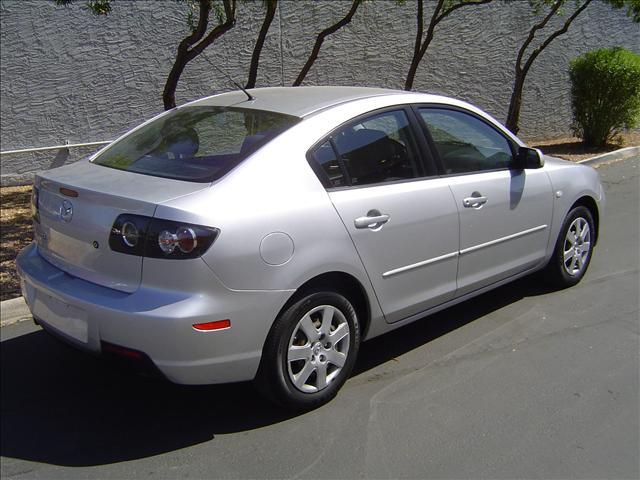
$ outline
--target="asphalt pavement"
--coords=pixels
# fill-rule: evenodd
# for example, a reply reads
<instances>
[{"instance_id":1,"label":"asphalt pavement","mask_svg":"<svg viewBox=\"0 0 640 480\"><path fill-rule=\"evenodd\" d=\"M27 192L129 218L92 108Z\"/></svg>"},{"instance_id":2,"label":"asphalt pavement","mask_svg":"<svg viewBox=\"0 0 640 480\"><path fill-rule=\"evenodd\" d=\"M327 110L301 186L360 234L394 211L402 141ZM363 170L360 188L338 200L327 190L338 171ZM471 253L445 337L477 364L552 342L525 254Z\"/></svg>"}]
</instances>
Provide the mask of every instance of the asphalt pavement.
<instances>
[{"instance_id":1,"label":"asphalt pavement","mask_svg":"<svg viewBox=\"0 0 640 480\"><path fill-rule=\"evenodd\" d=\"M295 416L265 403L248 384L202 387L181 387L122 372L56 342L29 321L1 328L1 478L526 478L640 478L639 337L640 155L598 168L608 195L601 236L589 272L578 286L560 291L551 290L534 277L526 278L364 344L354 374L334 401L318 410Z\"/></svg>"}]
</instances>

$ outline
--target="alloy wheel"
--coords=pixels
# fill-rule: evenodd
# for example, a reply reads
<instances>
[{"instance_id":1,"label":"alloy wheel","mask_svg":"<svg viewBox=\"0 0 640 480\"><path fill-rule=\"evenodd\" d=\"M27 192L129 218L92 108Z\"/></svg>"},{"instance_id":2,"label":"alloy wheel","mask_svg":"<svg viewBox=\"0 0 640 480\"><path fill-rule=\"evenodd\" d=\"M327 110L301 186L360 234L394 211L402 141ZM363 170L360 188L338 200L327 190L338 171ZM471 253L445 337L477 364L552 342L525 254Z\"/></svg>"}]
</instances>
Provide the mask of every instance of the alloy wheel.
<instances>
[{"instance_id":1,"label":"alloy wheel","mask_svg":"<svg viewBox=\"0 0 640 480\"><path fill-rule=\"evenodd\" d=\"M287 353L287 364L289 379L296 388L305 393L314 393L322 390L328 386L339 374L346 362L349 349L350 328L344 314L336 307L329 305L320 305L307 312L298 322L294 329L289 341Z\"/></svg>"},{"instance_id":2,"label":"alloy wheel","mask_svg":"<svg viewBox=\"0 0 640 480\"><path fill-rule=\"evenodd\" d=\"M591 233L589 225L586 219L578 216L571 224L567 230L564 242L563 253L563 264L566 271L569 275L575 276L580 274L585 268L591 249Z\"/></svg>"}]
</instances>

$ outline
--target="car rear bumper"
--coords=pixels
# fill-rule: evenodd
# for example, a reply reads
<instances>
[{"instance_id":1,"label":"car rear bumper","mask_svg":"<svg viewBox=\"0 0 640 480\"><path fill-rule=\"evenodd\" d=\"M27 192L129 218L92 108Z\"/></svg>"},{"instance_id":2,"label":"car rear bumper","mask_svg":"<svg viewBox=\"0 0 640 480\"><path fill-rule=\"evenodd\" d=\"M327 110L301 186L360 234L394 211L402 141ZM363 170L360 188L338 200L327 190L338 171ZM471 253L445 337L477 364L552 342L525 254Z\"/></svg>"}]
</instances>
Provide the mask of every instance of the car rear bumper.
<instances>
[{"instance_id":1,"label":"car rear bumper","mask_svg":"<svg viewBox=\"0 0 640 480\"><path fill-rule=\"evenodd\" d=\"M291 291L237 291L226 288L202 260L180 261L145 261L143 279L140 287L131 294L100 286L72 276L50 264L40 256L36 245L32 244L19 253L16 261L25 300L35 319L69 343L81 349L101 354L106 343L141 352L150 359L160 372L172 382L186 384L207 384L251 380L257 371L265 338L275 317L290 295ZM195 330L192 325L229 318L231 324L230 328L205 332Z\"/></svg>"}]
</instances>

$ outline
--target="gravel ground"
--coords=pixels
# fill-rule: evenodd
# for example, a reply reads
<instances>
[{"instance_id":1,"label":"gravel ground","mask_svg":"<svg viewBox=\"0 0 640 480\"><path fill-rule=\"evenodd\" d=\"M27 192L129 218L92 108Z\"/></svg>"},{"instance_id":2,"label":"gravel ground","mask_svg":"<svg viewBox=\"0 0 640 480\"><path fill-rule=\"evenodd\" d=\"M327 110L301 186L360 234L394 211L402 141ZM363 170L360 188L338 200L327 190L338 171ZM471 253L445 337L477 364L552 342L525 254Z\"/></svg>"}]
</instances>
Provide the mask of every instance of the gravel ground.
<instances>
[{"instance_id":1,"label":"gravel ground","mask_svg":"<svg viewBox=\"0 0 640 480\"><path fill-rule=\"evenodd\" d=\"M20 287L15 268L15 258L20 249L29 244L32 240L31 215L30 199L31 195L31 186L22 187L4 187L0 189L0 199L1 203L0 216L0 230L1 234L0 251L0 300L5 300L20 296Z\"/></svg>"}]
</instances>

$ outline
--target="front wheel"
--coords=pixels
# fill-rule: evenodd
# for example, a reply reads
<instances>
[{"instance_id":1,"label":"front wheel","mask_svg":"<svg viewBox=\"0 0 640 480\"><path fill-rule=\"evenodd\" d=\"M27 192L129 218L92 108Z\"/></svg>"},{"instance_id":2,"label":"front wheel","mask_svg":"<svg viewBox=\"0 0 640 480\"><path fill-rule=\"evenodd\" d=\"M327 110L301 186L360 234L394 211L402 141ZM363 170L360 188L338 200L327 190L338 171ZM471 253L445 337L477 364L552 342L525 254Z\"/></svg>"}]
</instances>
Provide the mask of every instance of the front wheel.
<instances>
[{"instance_id":1,"label":"front wheel","mask_svg":"<svg viewBox=\"0 0 640 480\"><path fill-rule=\"evenodd\" d=\"M282 406L302 410L315 408L331 400L337 393L351 373L357 356L360 340L359 324L355 310L349 301L337 292L327 291L309 292L282 313L275 322L267 339L256 381L258 388L270 398Z\"/></svg>"},{"instance_id":2,"label":"front wheel","mask_svg":"<svg viewBox=\"0 0 640 480\"><path fill-rule=\"evenodd\" d=\"M595 231L593 218L591 213L585 206L578 206L569 212L564 222L552 256L546 269L547 279L555 285L562 288L572 286L578 283L585 274L590 263L595 237Z\"/></svg>"}]
</instances>

